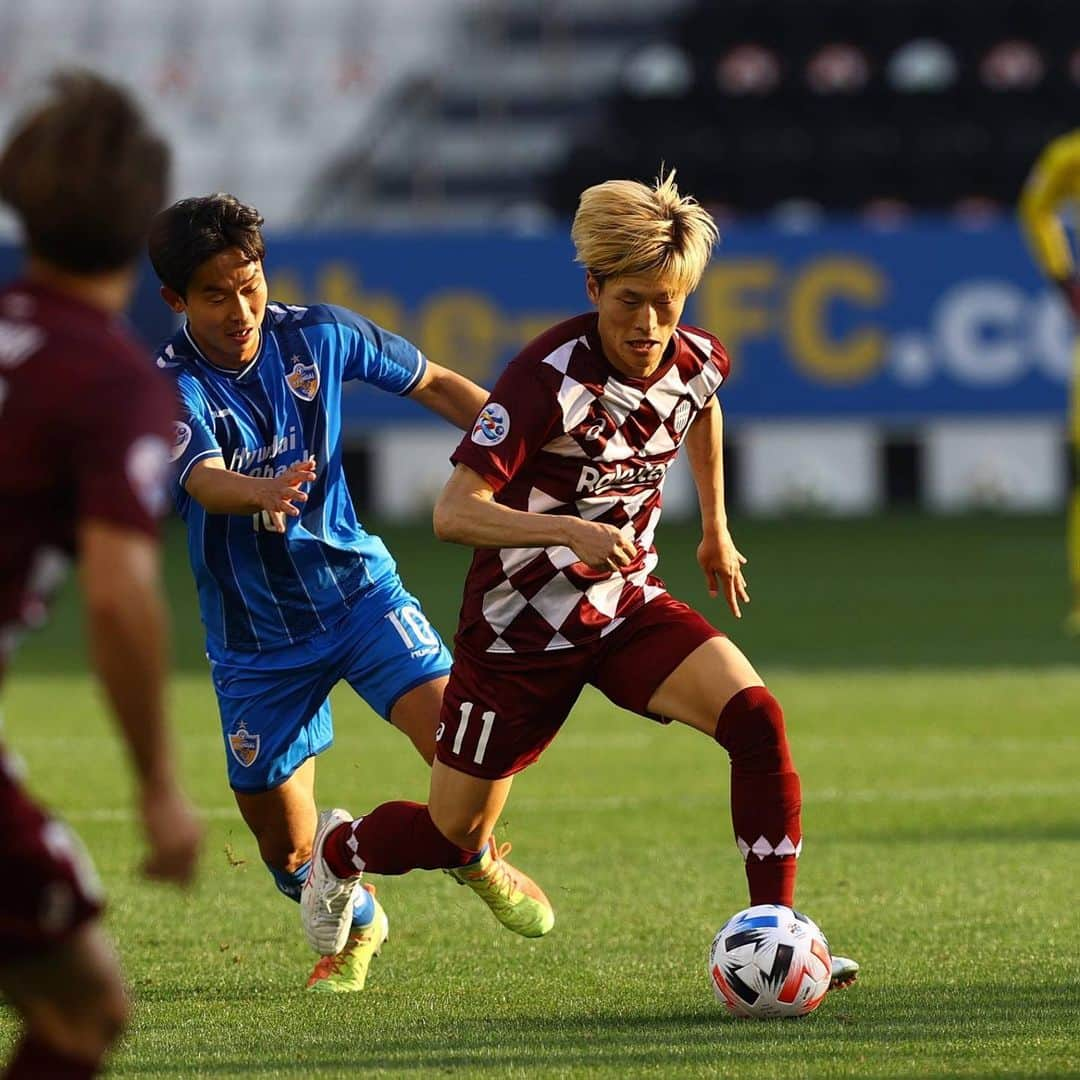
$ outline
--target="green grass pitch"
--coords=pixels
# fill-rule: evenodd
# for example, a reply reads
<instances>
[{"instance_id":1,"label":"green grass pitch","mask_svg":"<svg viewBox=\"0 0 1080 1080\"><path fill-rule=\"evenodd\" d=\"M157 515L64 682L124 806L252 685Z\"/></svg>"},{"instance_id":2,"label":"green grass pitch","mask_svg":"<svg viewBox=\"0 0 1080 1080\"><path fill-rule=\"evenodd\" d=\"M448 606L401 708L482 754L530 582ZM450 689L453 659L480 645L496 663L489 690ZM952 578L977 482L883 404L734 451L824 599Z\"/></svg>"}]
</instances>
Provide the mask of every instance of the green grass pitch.
<instances>
[{"instance_id":1,"label":"green grass pitch","mask_svg":"<svg viewBox=\"0 0 1080 1080\"><path fill-rule=\"evenodd\" d=\"M391 921L391 938L362 995L316 999L300 989L314 958L302 940L296 908L277 894L227 792L215 709L178 536L170 535L169 571L176 637L173 703L186 782L207 815L208 836L200 883L185 896L142 883L134 872L139 847L123 759L86 673L70 593L50 628L25 647L5 690L6 738L31 764L33 790L65 813L88 843L111 895L107 925L118 940L138 1005L132 1029L112 1068L117 1076L251 1077L458 1076L1004 1077L1080 1075L1080 932L1075 899L1080 877L1080 645L1061 636L1064 570L1059 521L1046 519L899 517L857 522L783 520L739 526L754 601L738 626L707 600L693 561L694 533L676 526L661 534L661 571L674 593L701 606L745 648L784 704L806 800L798 905L821 923L835 949L862 961L862 978L804 1021L762 1024L730 1020L716 1003L704 970L715 928L746 903L742 868L730 834L725 755L697 733L656 727L588 693L540 764L519 777L499 834L555 902L559 920L548 939L532 943L503 932L477 900L439 873L376 880ZM319 802L361 812L387 797L425 798L425 770L409 746L345 689L335 694L337 744L320 761ZM452 630L467 553L436 544L424 525L384 532L408 582L444 633ZM16 1028L10 1013L0 1010L0 1052L6 1053Z\"/></svg>"}]
</instances>

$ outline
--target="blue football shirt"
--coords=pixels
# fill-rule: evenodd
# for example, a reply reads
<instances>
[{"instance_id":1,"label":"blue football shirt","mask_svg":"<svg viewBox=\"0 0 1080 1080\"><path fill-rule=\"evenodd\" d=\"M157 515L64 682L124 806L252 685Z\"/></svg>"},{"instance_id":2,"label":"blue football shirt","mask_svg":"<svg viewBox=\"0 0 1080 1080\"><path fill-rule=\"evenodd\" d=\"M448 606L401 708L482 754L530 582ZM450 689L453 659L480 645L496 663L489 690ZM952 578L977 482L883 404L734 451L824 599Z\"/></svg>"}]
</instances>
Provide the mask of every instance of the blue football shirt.
<instances>
[{"instance_id":1,"label":"blue football shirt","mask_svg":"<svg viewBox=\"0 0 1080 1080\"><path fill-rule=\"evenodd\" d=\"M340 411L343 380L356 379L398 395L408 394L422 379L427 361L413 344L346 309L329 305L303 307L269 303L263 323L259 353L242 371L228 371L206 359L185 326L160 348L156 363L174 375L181 404L173 454L177 470L174 481L176 506L187 526L189 553L211 654L217 649L263 650L302 640L332 626L376 584L397 571L382 540L366 532L357 519L343 474ZM274 476L308 456L316 458L317 477L298 518L288 518L284 535L266 530L260 516L210 514L184 490L184 483L197 461L220 455L228 469L250 476Z\"/></svg>"}]
</instances>

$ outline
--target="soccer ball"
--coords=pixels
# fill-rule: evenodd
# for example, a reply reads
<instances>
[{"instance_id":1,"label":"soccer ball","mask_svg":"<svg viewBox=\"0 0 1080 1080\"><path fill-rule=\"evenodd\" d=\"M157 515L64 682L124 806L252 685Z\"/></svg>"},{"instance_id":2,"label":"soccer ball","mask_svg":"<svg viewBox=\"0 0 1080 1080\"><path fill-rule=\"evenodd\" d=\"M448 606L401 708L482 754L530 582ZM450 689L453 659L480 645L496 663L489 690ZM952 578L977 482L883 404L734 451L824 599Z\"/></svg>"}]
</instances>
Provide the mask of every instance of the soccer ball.
<instances>
[{"instance_id":1,"label":"soccer ball","mask_svg":"<svg viewBox=\"0 0 1080 1080\"><path fill-rule=\"evenodd\" d=\"M806 916L786 906L768 904L751 907L732 916L716 934L710 950L708 967L713 989L718 999L737 1017L761 1019L804 1016L818 1007L829 988L831 975L831 955L827 940L818 926Z\"/></svg>"}]
</instances>

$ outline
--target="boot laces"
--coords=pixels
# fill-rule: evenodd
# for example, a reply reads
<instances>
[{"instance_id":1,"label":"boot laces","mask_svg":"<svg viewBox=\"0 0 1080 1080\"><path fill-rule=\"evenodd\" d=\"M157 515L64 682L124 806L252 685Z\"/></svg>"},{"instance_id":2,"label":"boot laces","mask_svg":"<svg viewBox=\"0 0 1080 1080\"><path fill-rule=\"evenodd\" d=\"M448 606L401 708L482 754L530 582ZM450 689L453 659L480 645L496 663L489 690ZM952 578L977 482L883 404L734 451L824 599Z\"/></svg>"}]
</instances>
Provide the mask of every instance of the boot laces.
<instances>
[{"instance_id":1,"label":"boot laces","mask_svg":"<svg viewBox=\"0 0 1080 1080\"><path fill-rule=\"evenodd\" d=\"M367 927L359 931L351 930L345 946L340 953L322 956L315 966L312 976L321 979L336 975L340 973L345 963L351 956L356 947L363 939L366 934L373 931L374 925ZM374 897L377 889L374 885L365 882L361 887Z\"/></svg>"},{"instance_id":2,"label":"boot laces","mask_svg":"<svg viewBox=\"0 0 1080 1080\"><path fill-rule=\"evenodd\" d=\"M512 900L516 887L513 874L504 860L512 849L512 844L508 842L498 845L493 835L489 838L488 846L492 861L488 869L487 875L492 887L508 901Z\"/></svg>"}]
</instances>

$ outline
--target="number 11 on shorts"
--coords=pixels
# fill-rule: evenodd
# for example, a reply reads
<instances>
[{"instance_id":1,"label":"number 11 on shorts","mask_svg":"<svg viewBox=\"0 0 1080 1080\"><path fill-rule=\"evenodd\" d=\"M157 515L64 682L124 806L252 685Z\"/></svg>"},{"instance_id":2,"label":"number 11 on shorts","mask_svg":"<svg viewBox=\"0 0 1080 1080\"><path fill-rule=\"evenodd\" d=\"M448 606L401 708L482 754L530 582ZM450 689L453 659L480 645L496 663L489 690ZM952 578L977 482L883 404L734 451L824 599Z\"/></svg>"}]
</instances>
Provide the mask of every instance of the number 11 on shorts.
<instances>
[{"instance_id":1,"label":"number 11 on shorts","mask_svg":"<svg viewBox=\"0 0 1080 1080\"><path fill-rule=\"evenodd\" d=\"M495 718L495 711L487 710L482 713L480 717L482 724L481 732L472 761L477 764L482 764ZM468 701L462 703L460 707L460 719L453 743L452 751L455 756L459 754L466 734L475 703Z\"/></svg>"}]
</instances>

